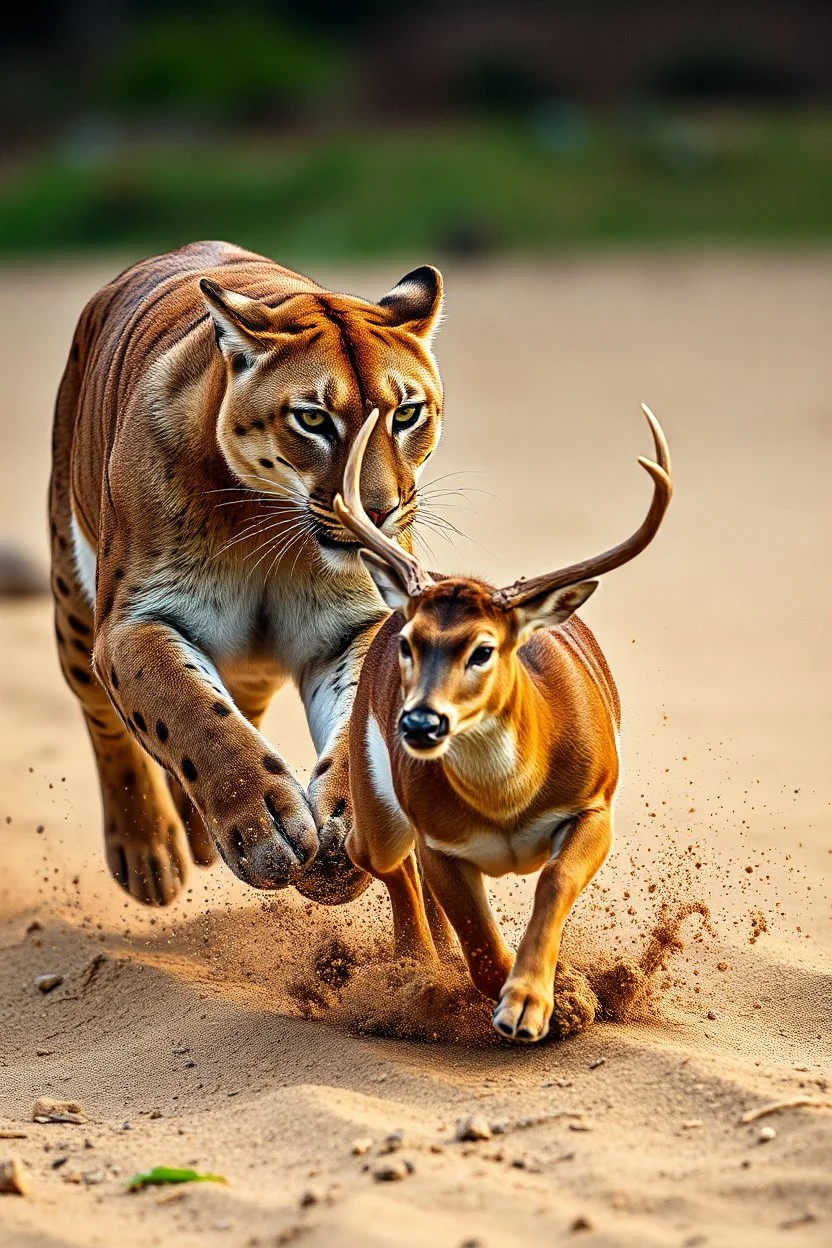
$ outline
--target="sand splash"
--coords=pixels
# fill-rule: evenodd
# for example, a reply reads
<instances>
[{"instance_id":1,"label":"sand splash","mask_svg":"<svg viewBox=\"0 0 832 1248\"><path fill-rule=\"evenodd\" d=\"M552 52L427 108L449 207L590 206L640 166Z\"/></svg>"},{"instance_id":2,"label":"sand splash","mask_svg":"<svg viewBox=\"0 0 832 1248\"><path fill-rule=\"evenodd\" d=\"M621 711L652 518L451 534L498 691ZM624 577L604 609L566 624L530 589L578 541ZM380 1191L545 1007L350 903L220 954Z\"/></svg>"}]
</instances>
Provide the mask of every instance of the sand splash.
<instances>
[{"instance_id":1,"label":"sand splash","mask_svg":"<svg viewBox=\"0 0 832 1248\"><path fill-rule=\"evenodd\" d=\"M305 1017L321 1019L363 1034L436 1042L501 1043L489 1026L493 1006L474 989L461 959L430 967L407 960L391 960L378 945L369 952L365 944L330 935L315 944L287 988L294 1005ZM561 1039L586 1030L598 1020L621 1021L662 1015L659 973L667 968L669 959L686 947L681 934L686 919L698 914L707 933L713 934L708 906L699 900L673 907L663 904L640 955L579 967L562 960L557 976L551 1034Z\"/></svg>"}]
</instances>

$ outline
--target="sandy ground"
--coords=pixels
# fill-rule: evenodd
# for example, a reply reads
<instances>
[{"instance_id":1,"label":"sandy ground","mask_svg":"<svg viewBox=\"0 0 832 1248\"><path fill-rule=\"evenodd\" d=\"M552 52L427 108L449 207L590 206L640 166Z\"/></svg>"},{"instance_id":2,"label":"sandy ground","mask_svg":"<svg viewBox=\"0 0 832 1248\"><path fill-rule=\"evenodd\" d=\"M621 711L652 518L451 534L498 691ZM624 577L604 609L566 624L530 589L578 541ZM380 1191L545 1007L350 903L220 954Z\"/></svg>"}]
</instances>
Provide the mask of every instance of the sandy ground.
<instances>
[{"instance_id":1,"label":"sandy ground","mask_svg":"<svg viewBox=\"0 0 832 1248\"><path fill-rule=\"evenodd\" d=\"M434 474L481 470L446 482L485 491L444 514L483 545L435 543L437 564L510 580L617 540L641 515L648 489L634 457L650 448L638 403L646 399L666 423L674 455L677 494L661 539L637 564L609 578L587 610L623 692L625 766L614 855L579 905L567 933L567 957L590 971L644 951L663 907L697 900L711 906L710 932L696 913L681 926L686 948L667 957L642 1005L626 1021L604 1022L568 1042L514 1050L489 1033L487 1009L453 984L425 984L389 962L387 901L373 893L334 913L287 894L258 896L219 867L193 873L190 891L168 912L147 913L121 895L104 870L94 770L78 712L58 673L46 601L0 608L0 829L0 1159L16 1153L31 1170L30 1197L0 1196L0 1241L9 1248L102 1245L396 1245L499 1248L534 1243L743 1246L828 1244L832 1235L832 1112L822 1107L788 1109L744 1126L740 1115L779 1097L832 1097L832 945L828 711L832 430L832 256L634 258L451 271L441 358L448 391L447 434ZM2 273L0 531L42 558L51 402L75 318L86 296L115 269L101 265L7 269ZM127 1176L156 1164L193 1165L228 1176L228 1184L125 1193ZM266 728L299 770L311 753L297 704L289 694L276 703ZM36 1125L31 1106L38 1095L83 1101L84 1125ZM413 1173L397 1183L375 1180L385 1137L399 1130ZM455 1143L456 1119L475 1112L507 1128L490 1142ZM529 883L498 889L505 924L515 935L528 909ZM317 275L372 296L390 287L397 272ZM33 979L54 971L64 983L42 996ZM366 1155L351 1152L359 1137L375 1141Z\"/></svg>"}]
</instances>

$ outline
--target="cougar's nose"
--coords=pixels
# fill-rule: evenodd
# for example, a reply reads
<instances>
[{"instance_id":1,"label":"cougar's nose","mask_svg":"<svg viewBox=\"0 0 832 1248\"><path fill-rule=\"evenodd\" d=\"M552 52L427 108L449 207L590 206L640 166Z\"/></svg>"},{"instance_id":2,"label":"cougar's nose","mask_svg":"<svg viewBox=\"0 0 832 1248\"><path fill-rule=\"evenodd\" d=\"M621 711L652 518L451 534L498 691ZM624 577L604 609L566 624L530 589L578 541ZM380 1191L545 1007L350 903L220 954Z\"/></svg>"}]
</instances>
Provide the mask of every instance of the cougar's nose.
<instances>
[{"instance_id":1,"label":"cougar's nose","mask_svg":"<svg viewBox=\"0 0 832 1248\"><path fill-rule=\"evenodd\" d=\"M433 747L449 734L449 722L447 716L439 713L427 706L420 706L402 713L399 720L400 731L406 743L416 749L427 749Z\"/></svg>"},{"instance_id":2,"label":"cougar's nose","mask_svg":"<svg viewBox=\"0 0 832 1248\"><path fill-rule=\"evenodd\" d=\"M381 528L386 520L396 509L398 501L394 505L382 510L373 509L365 506L366 513L376 527Z\"/></svg>"}]
</instances>

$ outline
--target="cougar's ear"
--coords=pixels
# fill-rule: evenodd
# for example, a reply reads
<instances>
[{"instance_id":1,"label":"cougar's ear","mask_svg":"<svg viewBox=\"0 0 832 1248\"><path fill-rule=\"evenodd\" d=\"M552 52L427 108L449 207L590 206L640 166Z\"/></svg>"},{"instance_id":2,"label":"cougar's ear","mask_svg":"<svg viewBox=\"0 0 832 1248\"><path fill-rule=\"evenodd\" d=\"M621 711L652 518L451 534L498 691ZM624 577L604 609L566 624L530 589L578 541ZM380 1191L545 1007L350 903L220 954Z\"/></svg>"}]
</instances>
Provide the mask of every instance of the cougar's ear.
<instances>
[{"instance_id":1,"label":"cougar's ear","mask_svg":"<svg viewBox=\"0 0 832 1248\"><path fill-rule=\"evenodd\" d=\"M441 322L443 303L443 280L439 270L426 264L405 275L393 289L378 302L390 313L392 324L406 329L413 334L431 342Z\"/></svg>"},{"instance_id":2,"label":"cougar's ear","mask_svg":"<svg viewBox=\"0 0 832 1248\"><path fill-rule=\"evenodd\" d=\"M515 607L514 611L520 622L519 639L521 645L533 632L543 628L550 628L567 621L591 595L598 588L599 580L590 580L567 587L550 591L543 590L540 595L519 607Z\"/></svg>"},{"instance_id":3,"label":"cougar's ear","mask_svg":"<svg viewBox=\"0 0 832 1248\"><path fill-rule=\"evenodd\" d=\"M216 341L220 350L233 366L238 368L253 364L259 356L273 345L274 328L269 309L257 301L223 287L209 278L202 278L198 284L212 317Z\"/></svg>"},{"instance_id":4,"label":"cougar's ear","mask_svg":"<svg viewBox=\"0 0 832 1248\"><path fill-rule=\"evenodd\" d=\"M362 548L359 552L361 559L371 578L379 594L387 606L393 611L400 610L408 617L412 612L413 601L391 569L384 561L372 552Z\"/></svg>"}]
</instances>

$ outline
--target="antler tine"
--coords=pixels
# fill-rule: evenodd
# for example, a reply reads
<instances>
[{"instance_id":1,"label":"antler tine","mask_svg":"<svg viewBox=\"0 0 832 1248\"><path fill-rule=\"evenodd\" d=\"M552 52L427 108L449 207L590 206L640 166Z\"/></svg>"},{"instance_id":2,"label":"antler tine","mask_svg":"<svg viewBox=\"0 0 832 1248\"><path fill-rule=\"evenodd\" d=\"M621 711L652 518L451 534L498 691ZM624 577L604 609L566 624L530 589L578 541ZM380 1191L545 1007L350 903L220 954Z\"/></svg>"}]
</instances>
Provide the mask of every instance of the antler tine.
<instances>
[{"instance_id":1,"label":"antler tine","mask_svg":"<svg viewBox=\"0 0 832 1248\"><path fill-rule=\"evenodd\" d=\"M360 494L360 478L365 450L379 417L379 411L376 407L369 415L356 436L349 453L344 473L343 496L339 493L333 498L333 510L343 526L357 538L366 549L384 562L394 573L407 593L412 597L417 597L434 582L422 568L417 558L403 549L399 544L388 537L371 521L364 508Z\"/></svg>"},{"instance_id":2,"label":"antler tine","mask_svg":"<svg viewBox=\"0 0 832 1248\"><path fill-rule=\"evenodd\" d=\"M621 566L634 558L648 546L658 532L672 495L671 466L669 448L660 423L648 407L642 403L642 409L651 429L657 462L641 456L637 461L650 475L654 484L654 492L647 515L639 528L625 541L595 557L530 580L521 580L495 592L495 601L507 608L518 606L544 592L559 589L603 574Z\"/></svg>"}]
</instances>

